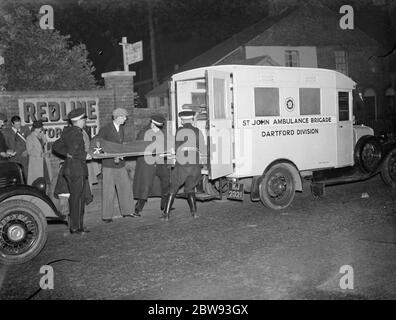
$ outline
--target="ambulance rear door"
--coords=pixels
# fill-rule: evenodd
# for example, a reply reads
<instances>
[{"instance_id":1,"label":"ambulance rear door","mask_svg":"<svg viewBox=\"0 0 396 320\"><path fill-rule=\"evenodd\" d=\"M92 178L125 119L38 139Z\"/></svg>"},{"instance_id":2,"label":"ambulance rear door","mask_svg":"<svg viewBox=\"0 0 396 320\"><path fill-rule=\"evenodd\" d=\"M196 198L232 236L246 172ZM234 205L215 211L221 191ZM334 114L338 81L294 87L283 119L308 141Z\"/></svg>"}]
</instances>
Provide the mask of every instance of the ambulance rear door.
<instances>
[{"instance_id":1,"label":"ambulance rear door","mask_svg":"<svg viewBox=\"0 0 396 320\"><path fill-rule=\"evenodd\" d=\"M352 94L350 90L337 90L338 108L338 112L337 135L337 167L349 166L353 165L353 131L352 108Z\"/></svg>"},{"instance_id":2,"label":"ambulance rear door","mask_svg":"<svg viewBox=\"0 0 396 320\"><path fill-rule=\"evenodd\" d=\"M233 173L233 125L232 102L231 73L208 68L206 72L208 115L207 129L208 135L207 143L208 151L208 169L209 179L215 179L220 177L224 177Z\"/></svg>"}]
</instances>

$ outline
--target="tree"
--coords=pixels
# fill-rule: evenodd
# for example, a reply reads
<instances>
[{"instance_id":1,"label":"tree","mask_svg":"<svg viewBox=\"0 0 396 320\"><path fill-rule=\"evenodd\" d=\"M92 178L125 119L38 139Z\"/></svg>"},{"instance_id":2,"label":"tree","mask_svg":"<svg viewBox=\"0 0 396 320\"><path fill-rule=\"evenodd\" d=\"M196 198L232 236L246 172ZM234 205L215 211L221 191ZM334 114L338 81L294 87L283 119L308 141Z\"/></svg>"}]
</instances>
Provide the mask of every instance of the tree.
<instances>
[{"instance_id":1,"label":"tree","mask_svg":"<svg viewBox=\"0 0 396 320\"><path fill-rule=\"evenodd\" d=\"M69 36L62 35L56 30L42 30L39 26L39 17L32 13L40 10L33 11L26 5L9 3L2 9L0 19L0 44L3 48L4 65L0 65L0 85L9 90L62 90L89 89L95 87L95 80L92 74L95 69L88 59L88 52L84 44L72 45Z\"/></svg>"}]
</instances>

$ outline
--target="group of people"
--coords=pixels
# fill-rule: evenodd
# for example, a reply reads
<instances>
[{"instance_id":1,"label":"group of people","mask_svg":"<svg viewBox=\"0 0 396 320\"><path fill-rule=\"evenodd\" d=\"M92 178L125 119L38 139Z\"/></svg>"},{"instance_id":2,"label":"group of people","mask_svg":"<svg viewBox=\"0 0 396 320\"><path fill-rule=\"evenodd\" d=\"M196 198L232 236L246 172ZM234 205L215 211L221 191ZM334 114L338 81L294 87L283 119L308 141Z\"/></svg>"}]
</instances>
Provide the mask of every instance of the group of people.
<instances>
[{"instance_id":1,"label":"group of people","mask_svg":"<svg viewBox=\"0 0 396 320\"><path fill-rule=\"evenodd\" d=\"M132 184L126 168L124 156L102 159L102 177L103 181L102 194L102 220L106 223L112 223L114 214L114 197L117 196L121 215L125 218L141 217L141 213L153 187L155 177L159 176L161 188L161 203L160 208L162 212L161 219L168 220L175 197L180 187L184 185L185 191L192 216L196 218L196 205L195 188L201 179L201 167L200 154L206 154L206 149L203 136L199 129L194 126L195 110L185 110L179 113L182 125L176 132L175 143L175 149L171 153L154 155L160 160L153 163L147 162L144 156L138 156L136 164L135 175ZM81 108L72 110L68 115L71 125L63 130L60 138L54 143L52 148L53 152L66 158L57 180L64 179L69 193L70 233L75 234L84 234L89 231L83 224L84 208L86 204L93 200L88 183L88 174L87 161L93 159L86 147L88 142L84 140L85 110ZM98 133L92 140L93 145L101 139L122 145L125 139L124 125L128 118L128 112L122 108L118 108L112 111L112 121L100 129ZM149 124L138 133L137 140L143 140L148 136L152 137L165 135L165 119L159 115L153 115ZM164 157L175 157L174 165L163 161ZM135 198L137 200L136 204L132 203Z\"/></svg>"},{"instance_id":2,"label":"group of people","mask_svg":"<svg viewBox=\"0 0 396 320\"><path fill-rule=\"evenodd\" d=\"M21 126L21 119L19 116L15 115L11 117L11 126L5 128L5 125L8 121L7 117L4 113L0 113L0 141L0 158L18 163L22 168L27 184L31 185L38 179L44 178L47 184L50 179L50 171L47 164L46 159L49 155L46 136L43 132L43 121L34 121L31 130L26 126Z\"/></svg>"}]
</instances>

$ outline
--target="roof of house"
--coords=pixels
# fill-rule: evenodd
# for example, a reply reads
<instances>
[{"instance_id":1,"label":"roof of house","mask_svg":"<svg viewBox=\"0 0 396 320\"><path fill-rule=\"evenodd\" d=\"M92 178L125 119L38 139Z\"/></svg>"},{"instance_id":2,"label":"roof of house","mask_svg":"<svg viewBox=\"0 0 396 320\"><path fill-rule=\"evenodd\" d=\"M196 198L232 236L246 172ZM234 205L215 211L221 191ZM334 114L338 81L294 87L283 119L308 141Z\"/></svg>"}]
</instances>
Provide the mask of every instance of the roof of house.
<instances>
[{"instance_id":1,"label":"roof of house","mask_svg":"<svg viewBox=\"0 0 396 320\"><path fill-rule=\"evenodd\" d=\"M319 4L305 3L305 4L294 6L282 11L279 15L265 18L229 38L189 61L178 69L178 73L184 71L205 66L223 64L241 64L274 63L274 65L280 65L275 61L261 61L262 57L250 59L245 59L244 51L246 46L330 46L334 45L343 46L379 46L378 42L370 37L358 28L351 30L343 30L333 26L338 26L341 16L325 6ZM167 89L166 81L147 93L146 97L165 94ZM296 38L296 29L301 30Z\"/></svg>"},{"instance_id":2,"label":"roof of house","mask_svg":"<svg viewBox=\"0 0 396 320\"><path fill-rule=\"evenodd\" d=\"M233 64L244 65L250 65L269 66L281 66L281 64L276 61L271 57L267 55L263 55L265 56L260 56L248 59L245 59L238 61L233 62Z\"/></svg>"},{"instance_id":3,"label":"roof of house","mask_svg":"<svg viewBox=\"0 0 396 320\"><path fill-rule=\"evenodd\" d=\"M230 54L244 46L247 42L263 32L278 22L285 18L294 11L297 7L292 7L285 10L275 17L267 17L247 28L229 38L203 53L199 55L180 67L178 71L183 71L204 66L216 64L226 56Z\"/></svg>"},{"instance_id":4,"label":"roof of house","mask_svg":"<svg viewBox=\"0 0 396 320\"><path fill-rule=\"evenodd\" d=\"M145 95L146 97L159 96L166 95L168 90L168 83L166 80L159 85L150 91Z\"/></svg>"},{"instance_id":5,"label":"roof of house","mask_svg":"<svg viewBox=\"0 0 396 320\"><path fill-rule=\"evenodd\" d=\"M304 4L291 12L287 18L279 21L257 35L246 43L245 46L266 46L270 45L283 46L330 46L334 45L341 46L357 46L361 47L374 46L379 46L379 42L370 37L355 25L353 30L344 30L339 27L340 20L342 15L336 13L330 9L322 5ZM298 33L296 37L296 29Z\"/></svg>"},{"instance_id":6,"label":"roof of house","mask_svg":"<svg viewBox=\"0 0 396 320\"><path fill-rule=\"evenodd\" d=\"M293 7L285 10L275 17L268 17L263 19L229 38L189 61L178 69L179 72L208 65L212 65L229 55L233 54L237 54L241 60L245 57L240 55L244 44L280 20L287 16L296 9ZM166 81L146 94L146 97L155 96L165 94L168 87Z\"/></svg>"}]
</instances>

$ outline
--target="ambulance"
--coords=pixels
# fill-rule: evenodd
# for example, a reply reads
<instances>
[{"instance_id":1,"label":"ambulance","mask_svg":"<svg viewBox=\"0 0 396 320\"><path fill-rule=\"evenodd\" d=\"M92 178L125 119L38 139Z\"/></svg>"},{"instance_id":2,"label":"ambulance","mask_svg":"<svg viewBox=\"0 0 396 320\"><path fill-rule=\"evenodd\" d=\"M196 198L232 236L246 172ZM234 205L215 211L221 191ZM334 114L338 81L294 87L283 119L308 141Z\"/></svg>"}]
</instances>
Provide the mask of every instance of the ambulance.
<instances>
[{"instance_id":1,"label":"ambulance","mask_svg":"<svg viewBox=\"0 0 396 320\"><path fill-rule=\"evenodd\" d=\"M383 145L374 135L373 130L366 126L353 126L353 94L356 84L353 80L341 73L327 69L236 65L219 65L190 70L172 75L170 83L171 104L169 109L173 135L180 124L178 113L186 108L196 109L196 124L206 138L207 152L206 164L203 169L203 191L208 195L220 196L226 192L229 199L244 200L244 193L249 193L252 201L261 201L266 206L273 209L285 209L292 202L296 191L302 191L304 177L311 180L313 189L336 182L366 179L380 172L384 166L382 175L386 184L393 185L396 181L394 164L395 152L394 143L385 156ZM385 157L390 153L388 162L384 165Z\"/></svg>"}]
</instances>

